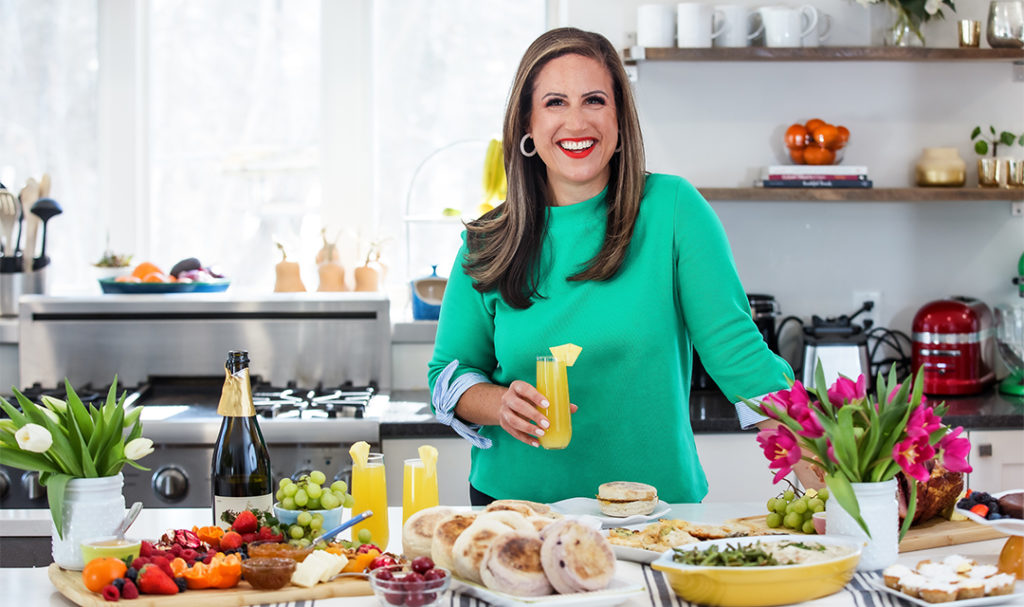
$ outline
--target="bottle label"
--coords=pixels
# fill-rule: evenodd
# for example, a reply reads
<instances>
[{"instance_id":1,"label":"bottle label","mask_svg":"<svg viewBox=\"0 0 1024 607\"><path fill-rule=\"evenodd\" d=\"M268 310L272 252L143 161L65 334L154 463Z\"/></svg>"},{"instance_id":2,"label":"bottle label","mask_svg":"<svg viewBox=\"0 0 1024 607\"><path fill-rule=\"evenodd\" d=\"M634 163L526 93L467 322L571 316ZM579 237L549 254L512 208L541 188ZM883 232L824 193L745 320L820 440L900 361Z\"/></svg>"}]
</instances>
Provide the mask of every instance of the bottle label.
<instances>
[{"instance_id":1,"label":"bottle label","mask_svg":"<svg viewBox=\"0 0 1024 607\"><path fill-rule=\"evenodd\" d=\"M213 496L213 506L214 524L226 529L230 528L230 524L222 520L221 516L224 512L229 510L238 513L244 510L259 510L273 513L274 496L270 493L264 495L236 497Z\"/></svg>"},{"instance_id":2,"label":"bottle label","mask_svg":"<svg viewBox=\"0 0 1024 607\"><path fill-rule=\"evenodd\" d=\"M233 374L227 368L225 372L226 377L218 407L218 414L227 417L251 417L255 415L255 409L251 392L248 368L243 368Z\"/></svg>"}]
</instances>

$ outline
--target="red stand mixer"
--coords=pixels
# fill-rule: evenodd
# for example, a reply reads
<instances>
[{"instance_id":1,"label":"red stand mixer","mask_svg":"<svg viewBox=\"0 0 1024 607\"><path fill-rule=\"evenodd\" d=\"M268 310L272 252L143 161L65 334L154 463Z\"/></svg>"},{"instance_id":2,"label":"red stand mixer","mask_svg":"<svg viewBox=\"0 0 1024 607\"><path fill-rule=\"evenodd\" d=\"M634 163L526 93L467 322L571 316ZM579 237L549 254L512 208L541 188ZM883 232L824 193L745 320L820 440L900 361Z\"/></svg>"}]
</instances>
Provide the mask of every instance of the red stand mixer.
<instances>
[{"instance_id":1,"label":"red stand mixer","mask_svg":"<svg viewBox=\"0 0 1024 607\"><path fill-rule=\"evenodd\" d=\"M994 351L994 331L992 314L988 306L979 300L968 297L955 296L946 299L929 302L918 311L913 320L912 329L913 333L912 368L915 374L923 367L923 390L926 394L943 395L961 395L981 393L995 380L991 364Z\"/></svg>"}]
</instances>

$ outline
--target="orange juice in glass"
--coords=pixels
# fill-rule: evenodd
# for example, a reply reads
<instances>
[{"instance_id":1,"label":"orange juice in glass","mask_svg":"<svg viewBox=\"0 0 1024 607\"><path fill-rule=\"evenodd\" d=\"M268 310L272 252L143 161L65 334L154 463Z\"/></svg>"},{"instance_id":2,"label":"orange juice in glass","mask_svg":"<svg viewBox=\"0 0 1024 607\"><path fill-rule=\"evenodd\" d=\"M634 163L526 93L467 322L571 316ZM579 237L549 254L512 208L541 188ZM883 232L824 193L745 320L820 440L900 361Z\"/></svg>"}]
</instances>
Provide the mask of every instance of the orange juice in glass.
<instances>
[{"instance_id":1,"label":"orange juice in glass","mask_svg":"<svg viewBox=\"0 0 1024 607\"><path fill-rule=\"evenodd\" d=\"M548 409L538 408L547 417L550 424L543 436L539 437L539 444L546 449L564 449L569 444L572 432L569 408L569 394L565 361L552 356L538 356L536 360L537 367L536 374L536 386L539 392L547 398L549 405Z\"/></svg>"},{"instance_id":2,"label":"orange juice in glass","mask_svg":"<svg viewBox=\"0 0 1024 607\"><path fill-rule=\"evenodd\" d=\"M436 470L429 470L422 459L417 458L404 460L403 487L403 526L411 515L423 509L439 505L438 488Z\"/></svg>"},{"instance_id":3,"label":"orange juice in glass","mask_svg":"<svg viewBox=\"0 0 1024 607\"><path fill-rule=\"evenodd\" d=\"M382 453L369 453L364 467L357 461L353 462L351 490L353 499L351 511L354 515L367 510L373 510L373 516L352 527L352 539L356 539L360 530L369 529L371 536L371 542L386 551L389 538L385 468Z\"/></svg>"}]
</instances>

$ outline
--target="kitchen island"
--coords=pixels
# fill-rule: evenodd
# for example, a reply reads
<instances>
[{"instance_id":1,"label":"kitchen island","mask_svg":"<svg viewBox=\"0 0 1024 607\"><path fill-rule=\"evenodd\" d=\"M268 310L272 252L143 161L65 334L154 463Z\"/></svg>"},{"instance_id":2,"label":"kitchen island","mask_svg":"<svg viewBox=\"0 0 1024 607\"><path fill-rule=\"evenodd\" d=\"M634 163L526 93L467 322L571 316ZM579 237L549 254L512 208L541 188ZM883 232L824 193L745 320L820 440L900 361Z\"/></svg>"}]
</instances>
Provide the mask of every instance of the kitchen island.
<instances>
[{"instance_id":1,"label":"kitchen island","mask_svg":"<svg viewBox=\"0 0 1024 607\"><path fill-rule=\"evenodd\" d=\"M48 580L46 567L28 568L0 568L0 604L9 605L68 607L75 605L58 593ZM624 604L633 607L678 605L661 574L637 563L619 561L615 579L646 585L648 592L636 595ZM145 509L128 535L147 538L158 537L167 529L207 523L210 517L210 509ZM6 550L14 537L49 536L50 520L46 510L0 510L0 550ZM760 514L764 504L749 502L735 502L726 504L676 504L667 516L700 522L720 522L726 519ZM1005 540L997 539L900 554L899 562L911 566L924 559L940 560L949 554L959 554L982 563L994 564ZM857 583L852 583L842 592L806 603L811 606L860 607L867 605L882 605L896 607L912 604L895 601L880 593L856 591ZM316 600L316 606L331 606L370 607L378 604L373 596ZM401 552L401 508L389 508L391 540L388 549L395 552ZM1024 605L1024 594L1008 598L1007 605ZM1024 582L1017 581L1016 593L1024 593Z\"/></svg>"}]
</instances>

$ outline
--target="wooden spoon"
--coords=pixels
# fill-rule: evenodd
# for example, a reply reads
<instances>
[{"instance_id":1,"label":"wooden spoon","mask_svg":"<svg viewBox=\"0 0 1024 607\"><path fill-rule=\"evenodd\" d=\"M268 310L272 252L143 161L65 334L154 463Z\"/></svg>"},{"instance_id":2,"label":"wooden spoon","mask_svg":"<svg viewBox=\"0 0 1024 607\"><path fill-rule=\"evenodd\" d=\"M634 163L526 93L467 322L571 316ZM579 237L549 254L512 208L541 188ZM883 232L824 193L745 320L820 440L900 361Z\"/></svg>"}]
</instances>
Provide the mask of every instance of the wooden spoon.
<instances>
[{"instance_id":1,"label":"wooden spoon","mask_svg":"<svg viewBox=\"0 0 1024 607\"><path fill-rule=\"evenodd\" d=\"M39 182L38 189L38 198L45 198L49 197L51 186L51 179L48 173L44 172Z\"/></svg>"}]
</instances>

